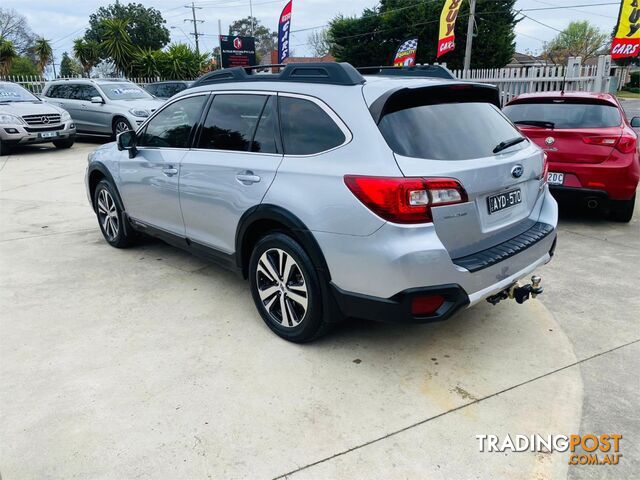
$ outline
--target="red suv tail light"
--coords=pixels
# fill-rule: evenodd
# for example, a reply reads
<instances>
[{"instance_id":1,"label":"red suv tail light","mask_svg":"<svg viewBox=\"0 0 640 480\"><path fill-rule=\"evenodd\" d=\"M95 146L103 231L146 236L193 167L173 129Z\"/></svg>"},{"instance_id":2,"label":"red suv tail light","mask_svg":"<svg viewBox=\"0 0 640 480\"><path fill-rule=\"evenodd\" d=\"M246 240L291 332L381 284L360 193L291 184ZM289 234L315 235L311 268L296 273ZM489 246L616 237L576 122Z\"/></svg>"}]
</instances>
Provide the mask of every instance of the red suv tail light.
<instances>
[{"instance_id":1,"label":"red suv tail light","mask_svg":"<svg viewBox=\"0 0 640 480\"><path fill-rule=\"evenodd\" d=\"M385 177L374 177L350 175L345 175L344 180L346 185L357 198L372 211L384 219L391 222L405 224L426 223L432 221L431 208L434 207L462 203L469 201L466 192L457 180L448 178Z\"/></svg>"}]
</instances>

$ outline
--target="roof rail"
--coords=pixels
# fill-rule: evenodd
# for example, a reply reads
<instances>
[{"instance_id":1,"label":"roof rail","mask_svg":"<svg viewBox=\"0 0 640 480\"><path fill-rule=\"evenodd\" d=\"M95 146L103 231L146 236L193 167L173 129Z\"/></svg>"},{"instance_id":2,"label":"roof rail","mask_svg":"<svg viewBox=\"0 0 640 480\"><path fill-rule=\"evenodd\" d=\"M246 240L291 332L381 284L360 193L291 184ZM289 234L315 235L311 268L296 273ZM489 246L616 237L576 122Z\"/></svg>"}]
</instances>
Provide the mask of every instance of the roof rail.
<instances>
[{"instance_id":1,"label":"roof rail","mask_svg":"<svg viewBox=\"0 0 640 480\"><path fill-rule=\"evenodd\" d=\"M364 83L365 79L355 68L348 63L326 62L315 62L313 63L295 63L271 65L258 65L247 67L236 67L219 70L205 74L195 81L191 88L205 85L234 82L261 82L266 81L311 83L352 86ZM268 74L256 72L266 68L283 68L282 72Z\"/></svg>"},{"instance_id":2,"label":"roof rail","mask_svg":"<svg viewBox=\"0 0 640 480\"><path fill-rule=\"evenodd\" d=\"M425 77L449 79L455 79L455 76L445 67L441 65L433 65L423 64L425 65L405 66L377 66L361 67L357 68L357 71L364 75L398 76Z\"/></svg>"}]
</instances>

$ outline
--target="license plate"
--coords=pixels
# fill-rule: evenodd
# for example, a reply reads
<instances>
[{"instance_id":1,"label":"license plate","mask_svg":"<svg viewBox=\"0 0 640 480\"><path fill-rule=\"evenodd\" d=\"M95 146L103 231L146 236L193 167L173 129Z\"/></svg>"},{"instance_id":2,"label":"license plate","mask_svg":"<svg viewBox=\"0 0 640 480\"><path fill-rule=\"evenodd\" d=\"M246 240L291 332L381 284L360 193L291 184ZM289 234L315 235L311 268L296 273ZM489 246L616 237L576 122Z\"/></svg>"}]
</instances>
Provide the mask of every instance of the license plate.
<instances>
[{"instance_id":1,"label":"license plate","mask_svg":"<svg viewBox=\"0 0 640 480\"><path fill-rule=\"evenodd\" d=\"M505 209L509 208L522 202L521 193L521 189L516 189L488 197L487 201L489 214L492 214Z\"/></svg>"},{"instance_id":2,"label":"license plate","mask_svg":"<svg viewBox=\"0 0 640 480\"><path fill-rule=\"evenodd\" d=\"M549 171L547 179L547 183L551 185L562 185L564 180L564 173L550 172Z\"/></svg>"},{"instance_id":3,"label":"license plate","mask_svg":"<svg viewBox=\"0 0 640 480\"><path fill-rule=\"evenodd\" d=\"M58 136L58 132L41 132L40 134L40 138L49 138L56 137Z\"/></svg>"}]
</instances>

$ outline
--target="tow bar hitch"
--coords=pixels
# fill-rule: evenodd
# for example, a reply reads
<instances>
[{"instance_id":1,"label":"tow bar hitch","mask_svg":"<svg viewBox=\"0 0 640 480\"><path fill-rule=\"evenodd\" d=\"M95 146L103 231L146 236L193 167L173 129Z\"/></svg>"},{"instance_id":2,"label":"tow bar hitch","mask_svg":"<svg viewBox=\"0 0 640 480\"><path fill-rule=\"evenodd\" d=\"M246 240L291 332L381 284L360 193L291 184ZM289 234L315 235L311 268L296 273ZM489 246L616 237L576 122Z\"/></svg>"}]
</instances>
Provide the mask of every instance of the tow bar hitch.
<instances>
[{"instance_id":1,"label":"tow bar hitch","mask_svg":"<svg viewBox=\"0 0 640 480\"><path fill-rule=\"evenodd\" d=\"M521 285L517 282L498 293L487 298L488 302L494 305L503 300L510 299L515 299L517 303L521 304L530 298L534 298L543 293L544 289L540 285L542 280L540 276L535 275L531 277L531 284Z\"/></svg>"}]
</instances>

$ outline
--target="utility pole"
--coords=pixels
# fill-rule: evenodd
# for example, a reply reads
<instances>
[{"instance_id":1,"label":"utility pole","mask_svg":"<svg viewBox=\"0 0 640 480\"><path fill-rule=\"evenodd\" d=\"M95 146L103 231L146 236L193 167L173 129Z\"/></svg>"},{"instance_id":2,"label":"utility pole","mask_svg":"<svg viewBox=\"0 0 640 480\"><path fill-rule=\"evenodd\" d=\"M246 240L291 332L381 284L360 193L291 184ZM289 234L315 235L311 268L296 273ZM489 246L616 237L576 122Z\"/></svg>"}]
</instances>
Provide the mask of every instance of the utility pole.
<instances>
[{"instance_id":1,"label":"utility pole","mask_svg":"<svg viewBox=\"0 0 640 480\"><path fill-rule=\"evenodd\" d=\"M252 0L249 0L251 23L250 21L251 34L252 38L254 35L254 22L252 6Z\"/></svg>"},{"instance_id":2,"label":"utility pole","mask_svg":"<svg viewBox=\"0 0 640 480\"><path fill-rule=\"evenodd\" d=\"M219 50L219 69L223 69L222 60L222 55L221 36L222 36L221 31L221 21L222 20L218 19L218 30Z\"/></svg>"},{"instance_id":3,"label":"utility pole","mask_svg":"<svg viewBox=\"0 0 640 480\"><path fill-rule=\"evenodd\" d=\"M468 23L466 43L464 62L463 70L466 71L470 69L472 47L474 26L475 22L475 14L476 0L470 0L470 14L468 19Z\"/></svg>"},{"instance_id":4,"label":"utility pole","mask_svg":"<svg viewBox=\"0 0 640 480\"><path fill-rule=\"evenodd\" d=\"M196 52L199 56L200 53L199 46L199 37L205 34L198 33L197 28L197 23L204 23L204 20L198 20L196 17L196 9L202 9L202 7L196 7L193 1L190 6L185 6L185 8L190 8L192 11L192 15L193 19L185 19L184 21L192 22L194 31L190 34L195 37L195 42Z\"/></svg>"}]
</instances>

